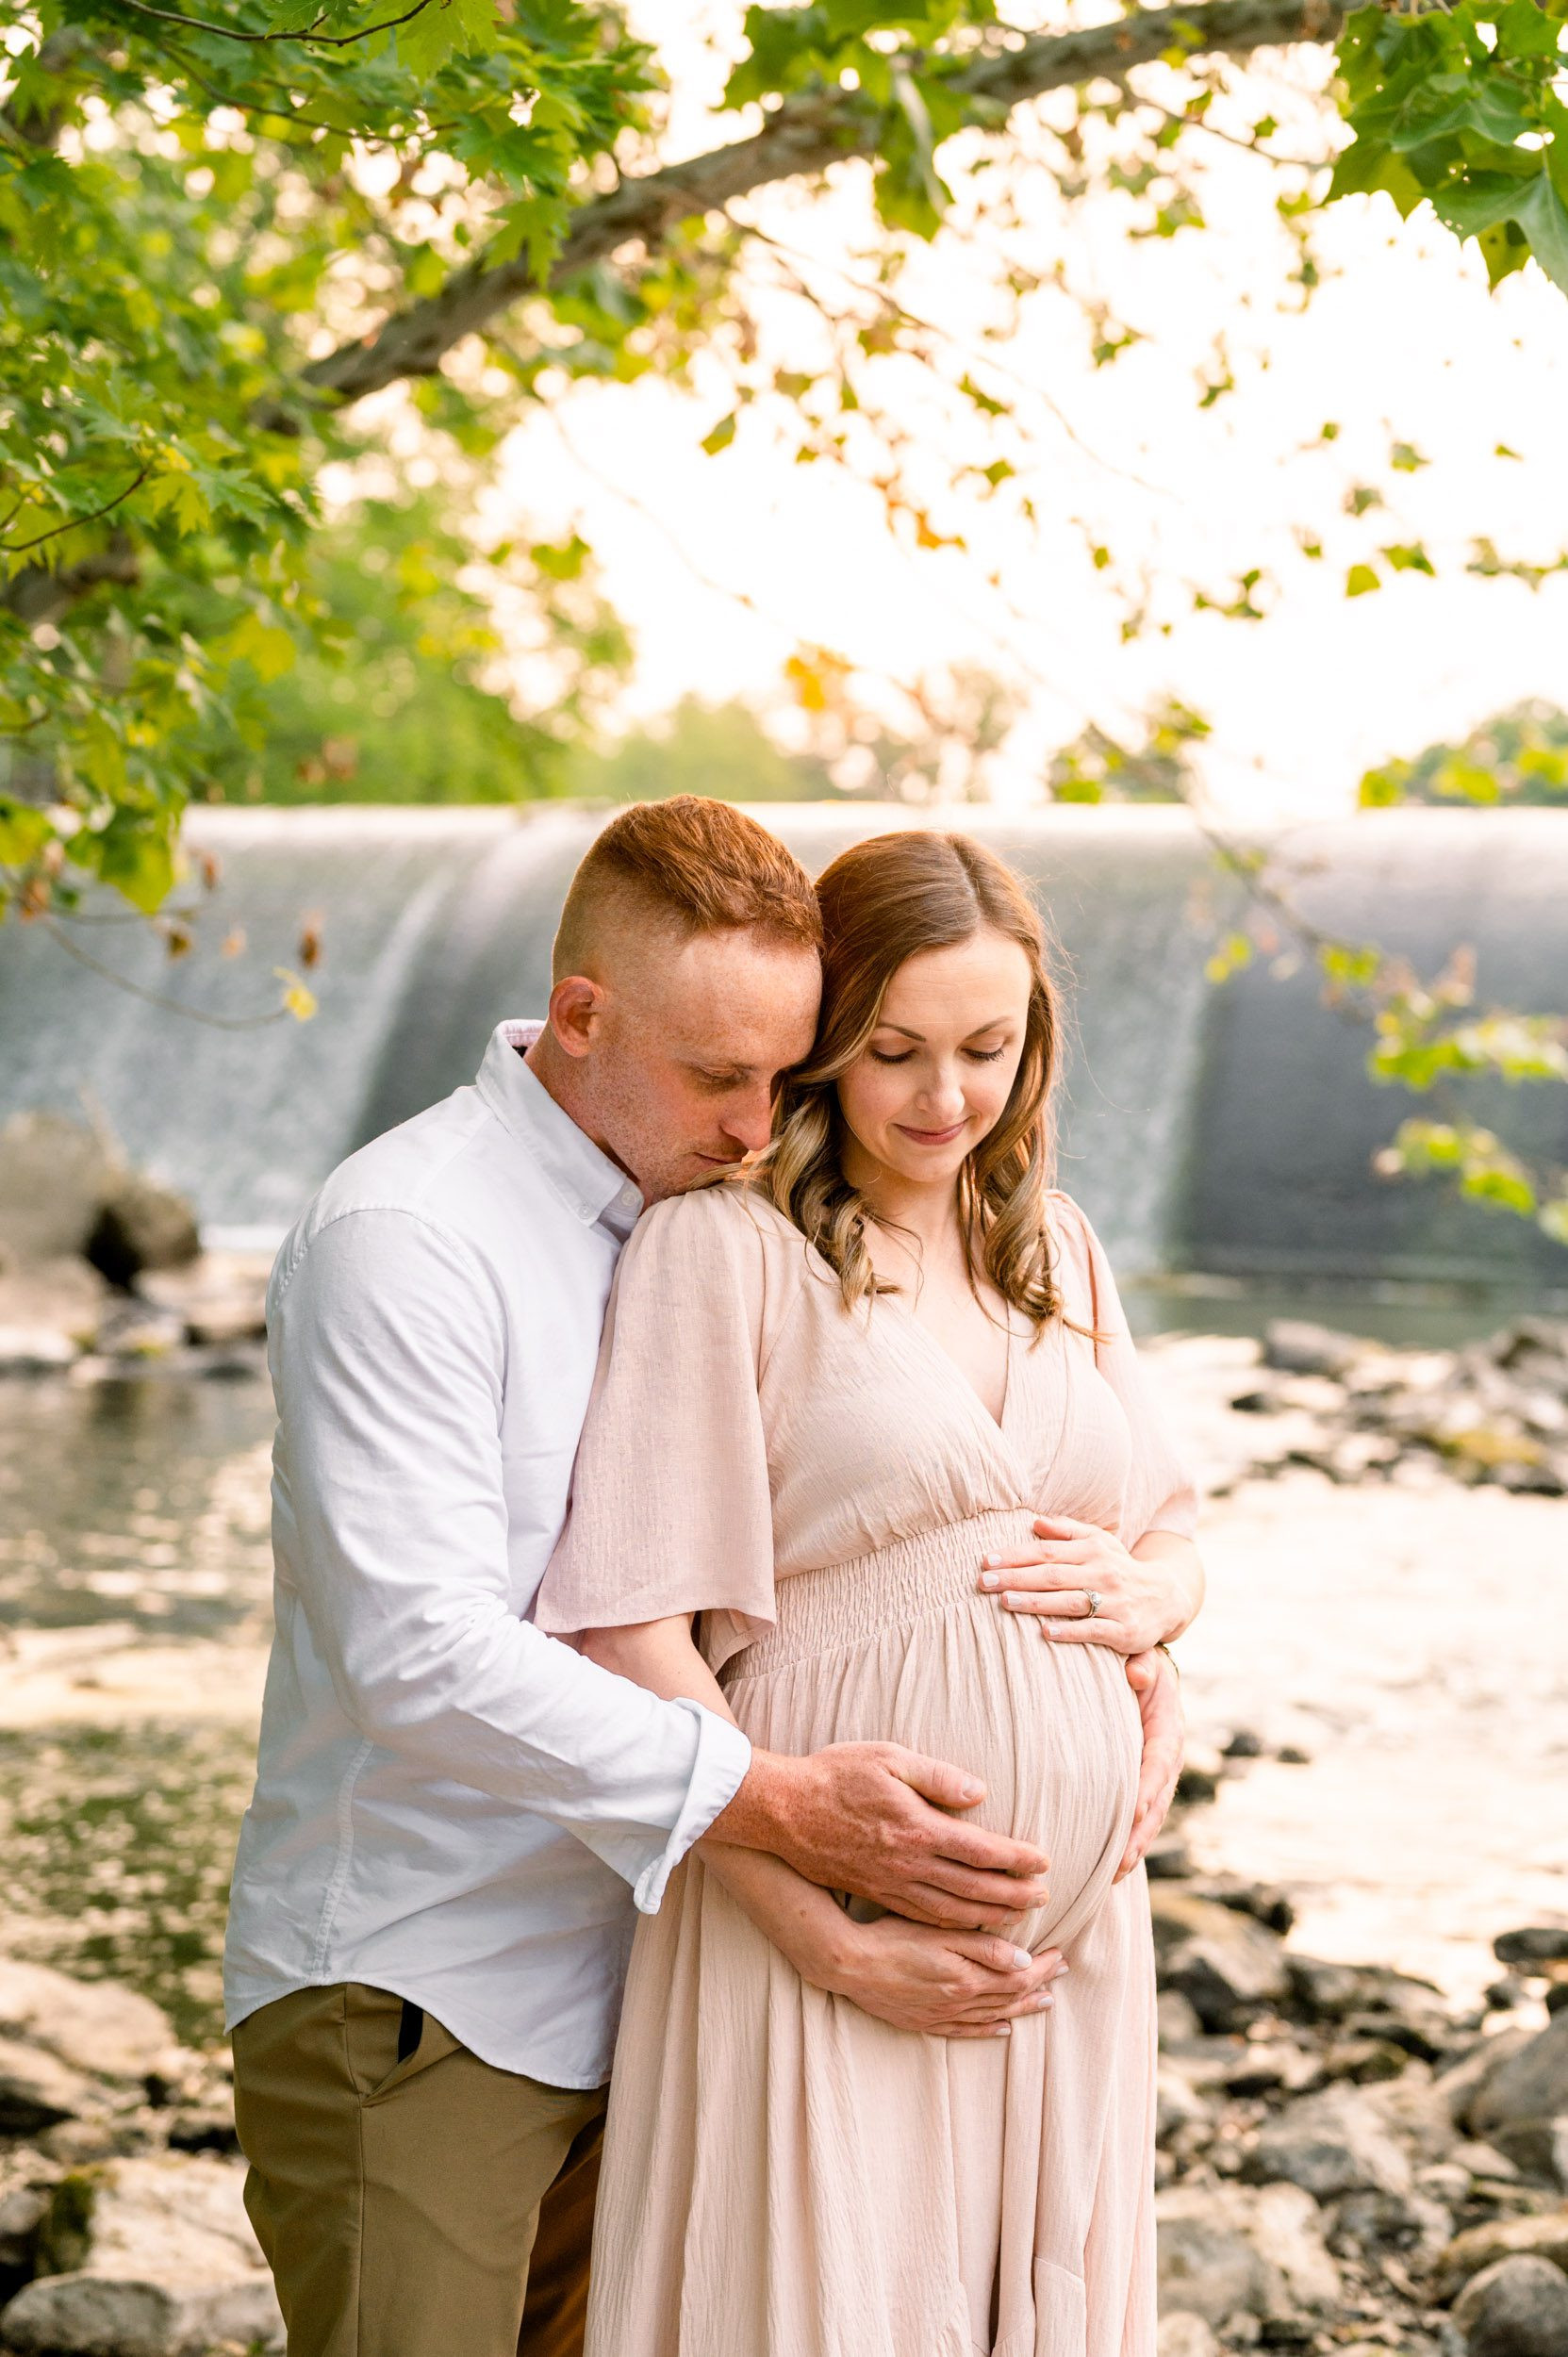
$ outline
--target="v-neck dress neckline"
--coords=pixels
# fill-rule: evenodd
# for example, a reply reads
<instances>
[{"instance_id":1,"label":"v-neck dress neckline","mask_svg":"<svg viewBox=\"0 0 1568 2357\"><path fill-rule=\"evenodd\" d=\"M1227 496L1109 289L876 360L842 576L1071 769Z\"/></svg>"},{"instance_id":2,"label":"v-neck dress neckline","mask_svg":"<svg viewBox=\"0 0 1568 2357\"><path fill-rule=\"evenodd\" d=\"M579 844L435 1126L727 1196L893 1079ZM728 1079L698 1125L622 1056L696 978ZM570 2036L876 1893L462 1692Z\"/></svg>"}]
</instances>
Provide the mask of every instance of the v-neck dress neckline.
<instances>
[{"instance_id":1,"label":"v-neck dress neckline","mask_svg":"<svg viewBox=\"0 0 1568 2357\"><path fill-rule=\"evenodd\" d=\"M1015 1393L1016 1314L1011 1303L1004 1303L1006 1348L1003 1392L999 1413L994 1413L955 1356L918 1317L910 1296L901 1292L879 1294L875 1300L893 1304L908 1327L916 1331L923 1343L972 1400L987 1426L1002 1440L1007 1440Z\"/></svg>"}]
</instances>

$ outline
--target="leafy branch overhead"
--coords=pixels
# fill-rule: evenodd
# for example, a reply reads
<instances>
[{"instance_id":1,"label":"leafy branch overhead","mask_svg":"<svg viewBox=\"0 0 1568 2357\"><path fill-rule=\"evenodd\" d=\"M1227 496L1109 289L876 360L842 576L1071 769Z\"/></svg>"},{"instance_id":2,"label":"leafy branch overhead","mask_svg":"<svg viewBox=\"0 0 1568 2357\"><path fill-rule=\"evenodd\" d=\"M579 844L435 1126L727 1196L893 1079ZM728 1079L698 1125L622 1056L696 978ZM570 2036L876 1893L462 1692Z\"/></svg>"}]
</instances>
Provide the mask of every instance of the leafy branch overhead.
<instances>
[{"instance_id":1,"label":"leafy branch overhead","mask_svg":"<svg viewBox=\"0 0 1568 2357\"><path fill-rule=\"evenodd\" d=\"M95 881L156 912L174 882L181 810L256 766L286 673L336 659L345 638L315 544L323 467L355 468L383 447L392 387L450 457L455 504L474 508L501 436L573 374L623 382L655 363L678 377L728 335L745 345L744 268L768 243L752 202L781 184L868 174L883 231L870 290L833 318L862 357L919 348L925 329L893 291L899 254L946 231L956 190L983 217L1052 93L1070 94L1052 170L1066 200L1100 184L1139 208L1136 234L1164 239L1202 226L1180 160L1189 141L1217 135L1275 160L1271 119L1237 138L1209 111L1227 61L1339 39L1345 144L1333 191L1386 190L1405 212L1425 197L1460 237L1478 237L1494 277L1531 255L1566 286L1560 5L1342 13L1334 0L1203 0L1064 32L1018 33L984 0L835 0L747 12L723 138L684 161L661 156L667 96L658 58L602 7L568 0L21 0L0 55L0 890L23 915L64 912ZM586 551L564 588L545 547L499 552L480 536L473 555L541 618L536 684L520 714L544 769L624 652L596 605ZM858 380L837 366L773 371L770 390L799 420L802 458L838 455L865 403ZM891 519L931 552L957 545L889 463L878 477ZM1311 158L1277 208L1310 294ZM1010 403L966 367L958 390L1001 432ZM1267 581L1251 572L1237 598L1197 593L1218 611L1260 619ZM1003 451L971 470L987 493L1017 495L1014 461ZM829 314L819 274L769 249L803 301ZM1377 552L1390 570L1431 569L1419 541L1394 538ZM1138 334L1099 316L1093 354L1107 366ZM1202 401L1226 397L1236 379L1221 346ZM1127 130L1119 150L1083 137L1097 119Z\"/></svg>"}]
</instances>

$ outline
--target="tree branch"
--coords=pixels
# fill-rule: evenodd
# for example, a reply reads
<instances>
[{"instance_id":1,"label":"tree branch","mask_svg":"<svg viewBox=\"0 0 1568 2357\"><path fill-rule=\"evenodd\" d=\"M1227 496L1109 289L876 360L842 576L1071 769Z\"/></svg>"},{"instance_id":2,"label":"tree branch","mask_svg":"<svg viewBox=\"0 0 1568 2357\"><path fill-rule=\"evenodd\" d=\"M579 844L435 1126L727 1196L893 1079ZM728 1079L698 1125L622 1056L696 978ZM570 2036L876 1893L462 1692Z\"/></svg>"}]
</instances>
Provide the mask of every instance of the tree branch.
<instances>
[{"instance_id":1,"label":"tree branch","mask_svg":"<svg viewBox=\"0 0 1568 2357\"><path fill-rule=\"evenodd\" d=\"M415 4L402 13L353 33L338 35L323 34L315 29L323 20L319 15L308 27L262 33L244 32L223 23L195 18L149 5L147 0L119 0L119 4L134 14L247 45L261 46L286 42L310 42L332 47L348 47L405 24L423 12L432 0L415 0Z\"/></svg>"},{"instance_id":2,"label":"tree branch","mask_svg":"<svg viewBox=\"0 0 1568 2357\"><path fill-rule=\"evenodd\" d=\"M115 533L107 546L71 566L56 569L42 564L30 564L0 588L0 611L8 612L29 627L56 620L93 588L107 583L124 587L136 587L140 578L138 555L126 534Z\"/></svg>"},{"instance_id":3,"label":"tree branch","mask_svg":"<svg viewBox=\"0 0 1568 2357\"><path fill-rule=\"evenodd\" d=\"M612 192L582 206L548 276L555 288L628 244L652 250L684 221L718 210L755 190L874 153L881 125L878 114L852 91L827 91L783 102L755 135L622 184ZM1137 9L1106 25L1024 40L1015 48L981 59L951 77L954 91L1004 112L1051 91L1102 77L1114 79L1174 50L1186 55L1246 55L1259 48L1333 38L1343 22L1343 0L1204 0L1191 8ZM389 317L362 339L339 348L302 371L305 387L346 405L405 377L434 374L449 350L541 286L526 258L490 267L478 261L454 274L437 294Z\"/></svg>"}]
</instances>

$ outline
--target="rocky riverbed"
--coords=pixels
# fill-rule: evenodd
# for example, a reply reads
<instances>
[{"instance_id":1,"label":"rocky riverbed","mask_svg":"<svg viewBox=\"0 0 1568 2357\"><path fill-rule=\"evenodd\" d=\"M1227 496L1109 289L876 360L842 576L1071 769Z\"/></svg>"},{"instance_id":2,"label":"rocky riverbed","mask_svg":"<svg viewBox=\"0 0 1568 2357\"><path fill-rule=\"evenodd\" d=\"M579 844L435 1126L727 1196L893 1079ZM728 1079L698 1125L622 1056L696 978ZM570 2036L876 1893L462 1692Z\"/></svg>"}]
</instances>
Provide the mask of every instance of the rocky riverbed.
<instances>
[{"instance_id":1,"label":"rocky riverbed","mask_svg":"<svg viewBox=\"0 0 1568 2357\"><path fill-rule=\"evenodd\" d=\"M1399 1351L1287 1321L1256 1338L1166 1337L1148 1351L1150 1376L1208 1490L1209 1609L1180 1647L1197 1744L1180 1811L1151 1863L1162 2028L1158 2125L1162 2357L1263 2349L1362 2357L1568 2357L1568 1584L1563 1578L1568 1364L1563 1327L1526 1322L1460 1350ZM201 1254L181 1218L77 1136L78 1162L27 1132L57 1176L42 1227L8 1231L1 1156L0 1480L0 1845L9 1869L0 1905L0 2347L66 2357L179 2357L278 2345L277 2313L244 2216L218 2006L217 1959L235 1824L245 1795L266 1642L268 1404L259 1335L264 1262Z\"/></svg>"},{"instance_id":2,"label":"rocky riverbed","mask_svg":"<svg viewBox=\"0 0 1568 2357\"><path fill-rule=\"evenodd\" d=\"M1257 1737L1239 1729L1223 1756L1196 1754L1183 1779L1183 1802L1153 1854L1151 1890L1160 1987L1157 2185L1162 2357L1273 2349L1332 2357L1564 2357L1568 2327L1568 1921L1513 1927L1495 1938L1496 1978L1482 2007L1457 2011L1431 1984L1383 1966L1313 1958L1293 1938L1293 1903L1278 1887L1195 1870L1195 1842L1214 1796L1263 1751ZM85 1982L34 1963L0 1957L0 2348L57 2357L193 2357L282 2346L273 2297L243 2212L227 2064L221 2050L181 2044L167 2015L144 1996L108 1979Z\"/></svg>"}]
</instances>

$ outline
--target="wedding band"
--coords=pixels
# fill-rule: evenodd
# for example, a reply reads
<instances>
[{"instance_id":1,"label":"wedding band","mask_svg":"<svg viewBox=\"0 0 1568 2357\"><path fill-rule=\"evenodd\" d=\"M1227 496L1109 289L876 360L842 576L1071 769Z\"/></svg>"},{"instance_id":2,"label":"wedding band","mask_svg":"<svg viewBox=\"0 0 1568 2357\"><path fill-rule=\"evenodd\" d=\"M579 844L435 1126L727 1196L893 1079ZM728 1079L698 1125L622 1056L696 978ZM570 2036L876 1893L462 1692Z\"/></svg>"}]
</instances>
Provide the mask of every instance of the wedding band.
<instances>
[{"instance_id":1,"label":"wedding band","mask_svg":"<svg viewBox=\"0 0 1568 2357\"><path fill-rule=\"evenodd\" d=\"M1086 1591L1087 1616L1092 1618L1098 1614L1102 1599L1099 1591Z\"/></svg>"}]
</instances>

